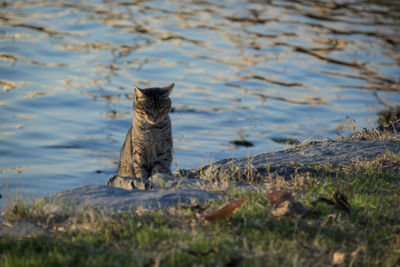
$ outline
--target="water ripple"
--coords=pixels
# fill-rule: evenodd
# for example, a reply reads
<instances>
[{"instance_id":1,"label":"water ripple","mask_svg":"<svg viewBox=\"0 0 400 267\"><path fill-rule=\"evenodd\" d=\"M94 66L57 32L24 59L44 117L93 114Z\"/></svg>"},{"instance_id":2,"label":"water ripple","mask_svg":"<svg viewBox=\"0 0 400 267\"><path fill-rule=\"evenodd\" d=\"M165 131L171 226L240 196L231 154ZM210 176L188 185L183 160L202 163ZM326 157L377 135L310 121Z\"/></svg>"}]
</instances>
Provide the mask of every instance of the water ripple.
<instances>
[{"instance_id":1,"label":"water ripple","mask_svg":"<svg viewBox=\"0 0 400 267\"><path fill-rule=\"evenodd\" d=\"M157 86L176 83L172 96L173 103L172 118L176 160L180 168L193 168L214 159L277 150L288 140L311 140L316 136L333 139L337 134L346 135L352 131L346 122L346 114L356 120L360 128L377 126L379 122L394 118L400 109L400 4L395 1L364 0L360 1L252 0L206 1L202 0L134 1L84 1L16 0L2 2L0 7L0 148L2 155L0 169L5 170L26 166L23 172L5 172L11 189L29 183L26 193L46 194L85 183L105 183L108 175L114 172L120 148L132 120L133 86ZM255 147L234 145L236 140L250 142ZM41 181L48 183L43 192ZM69 181L56 181L58 176Z\"/></svg>"}]
</instances>

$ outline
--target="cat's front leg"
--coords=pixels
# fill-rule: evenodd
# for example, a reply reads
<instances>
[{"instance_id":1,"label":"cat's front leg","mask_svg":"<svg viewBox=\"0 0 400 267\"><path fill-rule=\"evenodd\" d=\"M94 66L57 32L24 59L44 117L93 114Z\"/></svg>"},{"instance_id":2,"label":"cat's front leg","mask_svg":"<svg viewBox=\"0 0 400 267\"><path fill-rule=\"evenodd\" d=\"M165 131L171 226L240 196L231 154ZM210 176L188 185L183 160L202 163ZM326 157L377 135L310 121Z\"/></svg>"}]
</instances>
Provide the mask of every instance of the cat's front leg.
<instances>
[{"instance_id":1,"label":"cat's front leg","mask_svg":"<svg viewBox=\"0 0 400 267\"><path fill-rule=\"evenodd\" d=\"M131 127L128 132L124 143L120 153L120 158L119 165L117 170L117 174L120 176L127 177L133 176L135 175L132 162L133 158L132 153L132 137L131 133L132 131L132 127Z\"/></svg>"},{"instance_id":2,"label":"cat's front leg","mask_svg":"<svg viewBox=\"0 0 400 267\"><path fill-rule=\"evenodd\" d=\"M148 179L150 177L150 173L146 170L144 169L140 169L135 167L135 177L142 179Z\"/></svg>"},{"instance_id":3,"label":"cat's front leg","mask_svg":"<svg viewBox=\"0 0 400 267\"><path fill-rule=\"evenodd\" d=\"M150 172L148 167L145 163L145 161L136 154L134 157L133 162L134 170L136 178L147 179L150 177Z\"/></svg>"},{"instance_id":4,"label":"cat's front leg","mask_svg":"<svg viewBox=\"0 0 400 267\"><path fill-rule=\"evenodd\" d=\"M171 161L167 160L165 161L156 161L154 164L154 166L151 171L151 176L157 173L172 174L171 169Z\"/></svg>"}]
</instances>

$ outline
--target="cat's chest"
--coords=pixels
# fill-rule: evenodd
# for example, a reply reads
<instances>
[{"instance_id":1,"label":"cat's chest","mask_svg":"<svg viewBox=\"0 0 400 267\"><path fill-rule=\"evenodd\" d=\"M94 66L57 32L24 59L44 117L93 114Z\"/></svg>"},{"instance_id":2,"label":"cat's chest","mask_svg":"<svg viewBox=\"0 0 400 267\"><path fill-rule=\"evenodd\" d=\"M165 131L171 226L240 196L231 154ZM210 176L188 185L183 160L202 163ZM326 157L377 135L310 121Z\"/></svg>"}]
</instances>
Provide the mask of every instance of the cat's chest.
<instances>
[{"instance_id":1,"label":"cat's chest","mask_svg":"<svg viewBox=\"0 0 400 267\"><path fill-rule=\"evenodd\" d=\"M133 139L134 145L134 151L141 151L140 156L147 162L152 162L163 156L167 152L172 150L172 140L171 136L167 134L154 131L143 131L139 133L136 133L136 135Z\"/></svg>"},{"instance_id":2,"label":"cat's chest","mask_svg":"<svg viewBox=\"0 0 400 267\"><path fill-rule=\"evenodd\" d=\"M157 147L162 147L169 144L172 137L171 136L171 131L170 127L161 127L163 128L141 129L136 129L133 133L132 139L135 145L144 147L148 147L154 149L159 148Z\"/></svg>"}]
</instances>

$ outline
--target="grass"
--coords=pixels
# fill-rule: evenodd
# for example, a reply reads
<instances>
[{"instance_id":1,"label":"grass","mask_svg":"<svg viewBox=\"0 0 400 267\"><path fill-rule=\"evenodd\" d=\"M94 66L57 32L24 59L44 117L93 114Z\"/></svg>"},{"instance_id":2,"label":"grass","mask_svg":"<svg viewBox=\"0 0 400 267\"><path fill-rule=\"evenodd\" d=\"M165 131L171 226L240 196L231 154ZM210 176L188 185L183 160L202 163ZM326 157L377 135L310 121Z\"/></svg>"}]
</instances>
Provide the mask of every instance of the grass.
<instances>
[{"instance_id":1,"label":"grass","mask_svg":"<svg viewBox=\"0 0 400 267\"><path fill-rule=\"evenodd\" d=\"M380 129L376 128L369 130L365 128L361 129L357 128L356 121L348 116L346 116L347 120L348 126L351 130L353 134L349 136L343 136L339 134L336 138L332 139L331 138L325 139L323 138L319 140L312 140L313 138L309 138L301 142L282 142L284 151L287 151L295 149L300 149L308 147L316 144L322 142L330 142L353 141L383 141L400 142L400 138L398 130L397 130L399 126L395 127L395 125L399 125L400 121L380 121L380 123L385 123L381 126L389 127L391 126L395 129L386 128Z\"/></svg>"},{"instance_id":2,"label":"grass","mask_svg":"<svg viewBox=\"0 0 400 267\"><path fill-rule=\"evenodd\" d=\"M208 210L217 208L233 199L246 197L249 201L228 219L205 222L200 221L192 210L187 207L146 212L109 215L91 209L75 212L67 208L63 214L54 215L47 214L40 203L28 205L19 200L6 211L5 218L11 221L29 221L47 229L45 233L27 237L17 237L0 236L0 266L186 266L190 265L279 266L331 266L333 255L338 252L345 254L343 266L400 266L400 155L387 154L372 161L355 163L351 166L338 166L322 165L314 166L315 172L310 176L298 175L289 181L279 177L274 179L261 190L249 192L232 190L222 202L206 204L203 208ZM296 200L306 206L319 197L328 197L337 188L346 195L352 207L350 214L321 203L315 207L320 214L302 218L298 216L278 217L271 215L272 208L268 202L268 196L271 186L292 192Z\"/></svg>"},{"instance_id":3,"label":"grass","mask_svg":"<svg viewBox=\"0 0 400 267\"><path fill-rule=\"evenodd\" d=\"M357 129L355 120L347 116L347 120L350 127L354 134L349 137L344 137L340 136L335 140L338 141L357 141L362 140L375 141L379 140L383 141L387 141L400 142L400 140L399 136L395 135L394 135L392 131L385 130L373 129L369 130L364 128L365 129L359 130ZM395 121L388 121L384 124L387 126L391 126L390 125L394 126ZM396 130L395 133L397 133Z\"/></svg>"}]
</instances>

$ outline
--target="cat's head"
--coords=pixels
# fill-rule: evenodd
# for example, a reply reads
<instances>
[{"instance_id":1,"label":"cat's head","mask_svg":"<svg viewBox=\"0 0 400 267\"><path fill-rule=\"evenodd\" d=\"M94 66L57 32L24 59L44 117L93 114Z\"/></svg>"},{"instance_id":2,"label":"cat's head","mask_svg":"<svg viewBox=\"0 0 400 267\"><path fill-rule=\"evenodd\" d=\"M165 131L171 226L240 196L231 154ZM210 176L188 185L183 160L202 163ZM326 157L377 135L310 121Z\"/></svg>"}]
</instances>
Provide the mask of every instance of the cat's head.
<instances>
[{"instance_id":1,"label":"cat's head","mask_svg":"<svg viewBox=\"0 0 400 267\"><path fill-rule=\"evenodd\" d=\"M157 88L149 88L141 89L137 87L134 87L135 93L134 102L134 106L135 116L139 116L140 118L144 119L151 124L155 124L163 120L169 113L171 109L171 101L169 96L175 84L173 83L165 87Z\"/></svg>"}]
</instances>

